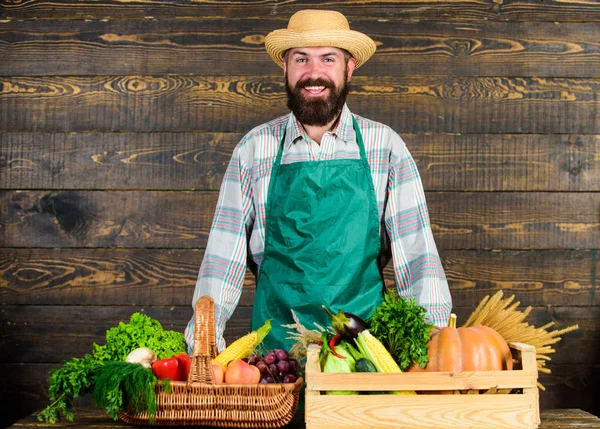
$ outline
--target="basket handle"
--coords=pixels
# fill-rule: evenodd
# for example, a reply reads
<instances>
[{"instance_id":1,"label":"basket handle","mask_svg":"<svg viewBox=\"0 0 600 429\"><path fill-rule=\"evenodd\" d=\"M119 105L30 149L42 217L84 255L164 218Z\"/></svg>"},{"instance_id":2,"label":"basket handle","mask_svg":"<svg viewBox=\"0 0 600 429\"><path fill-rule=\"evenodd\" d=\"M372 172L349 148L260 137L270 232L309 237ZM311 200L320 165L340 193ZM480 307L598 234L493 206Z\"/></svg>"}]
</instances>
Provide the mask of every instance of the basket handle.
<instances>
[{"instance_id":1,"label":"basket handle","mask_svg":"<svg viewBox=\"0 0 600 429\"><path fill-rule=\"evenodd\" d=\"M209 296L202 296L196 301L195 308L195 318L194 341L191 366L191 370L189 374L187 383L201 383L214 384L212 368L212 359L217 356L216 338L214 320L214 300Z\"/></svg>"}]
</instances>

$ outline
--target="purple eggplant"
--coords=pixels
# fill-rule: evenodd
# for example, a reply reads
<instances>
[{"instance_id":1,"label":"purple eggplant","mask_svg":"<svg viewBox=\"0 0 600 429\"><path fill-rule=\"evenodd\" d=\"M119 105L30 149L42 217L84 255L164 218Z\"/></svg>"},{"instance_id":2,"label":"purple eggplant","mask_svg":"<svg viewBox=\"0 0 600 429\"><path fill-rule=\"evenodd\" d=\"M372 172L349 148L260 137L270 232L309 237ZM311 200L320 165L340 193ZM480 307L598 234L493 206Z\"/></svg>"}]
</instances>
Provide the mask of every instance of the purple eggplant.
<instances>
[{"instance_id":1,"label":"purple eggplant","mask_svg":"<svg viewBox=\"0 0 600 429\"><path fill-rule=\"evenodd\" d=\"M356 338L360 332L368 328L368 324L361 318L353 313L343 312L341 309L336 316L323 304L322 307L332 319L332 326L336 333L348 338Z\"/></svg>"}]
</instances>

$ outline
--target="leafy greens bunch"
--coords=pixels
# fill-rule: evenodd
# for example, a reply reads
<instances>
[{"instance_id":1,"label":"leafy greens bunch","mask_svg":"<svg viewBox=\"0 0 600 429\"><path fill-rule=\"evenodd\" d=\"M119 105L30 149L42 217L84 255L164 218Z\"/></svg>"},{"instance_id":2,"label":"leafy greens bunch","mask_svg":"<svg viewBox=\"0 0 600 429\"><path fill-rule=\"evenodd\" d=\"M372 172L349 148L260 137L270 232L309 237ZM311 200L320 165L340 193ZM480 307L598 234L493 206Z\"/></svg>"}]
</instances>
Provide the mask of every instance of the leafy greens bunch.
<instances>
[{"instance_id":1,"label":"leafy greens bunch","mask_svg":"<svg viewBox=\"0 0 600 429\"><path fill-rule=\"evenodd\" d=\"M418 304L414 298L404 299L395 294L386 293L382 303L377 307L368 320L371 334L377 338L386 348L403 371L414 363L424 368L428 362L427 349L427 344L430 338L430 331L434 324L426 321L426 310Z\"/></svg>"},{"instance_id":2,"label":"leafy greens bunch","mask_svg":"<svg viewBox=\"0 0 600 429\"><path fill-rule=\"evenodd\" d=\"M64 362L63 367L50 370L49 387L49 396L50 404L38 414L38 420L48 423L59 423L61 415L68 421L73 421L74 416L72 402L76 398L94 392L95 402L104 408L115 419L120 410L125 410L128 404L138 408L145 405L151 414L154 408L154 387L156 380L151 370L140 365L123 362L130 352L140 347L147 347L152 349L159 359L186 352L186 343L182 333L174 331L165 330L159 322L142 313L133 313L128 324L120 322L118 326L109 329L106 333L106 344L103 346L93 343L93 354L87 354L82 358L73 358ZM114 377L107 377L113 371ZM120 362L124 365L112 365ZM103 370L104 365L109 368Z\"/></svg>"},{"instance_id":3,"label":"leafy greens bunch","mask_svg":"<svg viewBox=\"0 0 600 429\"><path fill-rule=\"evenodd\" d=\"M142 365L125 362L107 362L96 370L96 380L93 392L93 397L95 404L101 406L114 420L118 419L118 414L128 408L136 412L147 411L152 424L156 411L156 395L154 390L157 380L151 369L143 367ZM170 386L167 382L166 391L170 391Z\"/></svg>"},{"instance_id":4,"label":"leafy greens bunch","mask_svg":"<svg viewBox=\"0 0 600 429\"><path fill-rule=\"evenodd\" d=\"M50 370L49 387L48 391L50 404L37 415L38 420L48 423L55 424L59 422L61 415L69 421L73 421L74 416L72 404L72 400L92 391L95 380L95 371L104 364L97 360L90 354L86 354L83 358L73 358L65 362L63 368Z\"/></svg>"},{"instance_id":5,"label":"leafy greens bunch","mask_svg":"<svg viewBox=\"0 0 600 429\"><path fill-rule=\"evenodd\" d=\"M120 322L119 325L110 329L106 333L106 344L103 346L93 343L93 354L95 358L104 361L123 361L130 352L140 347L147 347L154 351L158 359L172 356L186 351L186 344L185 339L182 333L163 329L162 325L156 320L142 313L133 313L128 324Z\"/></svg>"}]
</instances>

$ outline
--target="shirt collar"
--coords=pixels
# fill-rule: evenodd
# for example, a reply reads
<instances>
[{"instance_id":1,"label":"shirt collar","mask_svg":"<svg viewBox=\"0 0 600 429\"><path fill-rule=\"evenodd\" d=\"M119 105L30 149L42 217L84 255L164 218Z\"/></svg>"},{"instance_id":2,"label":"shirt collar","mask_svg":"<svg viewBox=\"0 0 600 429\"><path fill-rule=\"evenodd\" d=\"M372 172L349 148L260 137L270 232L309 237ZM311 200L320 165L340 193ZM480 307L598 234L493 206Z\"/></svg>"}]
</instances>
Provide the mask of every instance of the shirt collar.
<instances>
[{"instance_id":1,"label":"shirt collar","mask_svg":"<svg viewBox=\"0 0 600 429\"><path fill-rule=\"evenodd\" d=\"M356 134L354 130L353 123L353 119L352 114L346 104L344 104L339 122L332 132L342 139L347 142L356 142Z\"/></svg>"},{"instance_id":2,"label":"shirt collar","mask_svg":"<svg viewBox=\"0 0 600 429\"><path fill-rule=\"evenodd\" d=\"M332 133L343 140L348 143L356 142L356 134L353 127L352 114L346 104L344 104L338 123L332 131ZM295 143L300 138L304 138L307 142L309 138L293 113L290 113L286 128L286 132L284 144L284 150L287 150L291 144Z\"/></svg>"}]
</instances>

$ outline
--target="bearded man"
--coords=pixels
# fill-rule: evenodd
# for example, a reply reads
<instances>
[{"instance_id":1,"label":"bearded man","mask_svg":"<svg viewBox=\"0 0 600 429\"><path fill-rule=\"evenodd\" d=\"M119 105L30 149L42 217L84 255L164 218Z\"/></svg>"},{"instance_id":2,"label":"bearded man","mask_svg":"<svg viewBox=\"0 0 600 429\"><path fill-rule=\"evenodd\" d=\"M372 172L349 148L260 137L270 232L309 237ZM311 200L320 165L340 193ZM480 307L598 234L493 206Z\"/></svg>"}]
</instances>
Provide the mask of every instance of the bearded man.
<instances>
[{"instance_id":1,"label":"bearded man","mask_svg":"<svg viewBox=\"0 0 600 429\"><path fill-rule=\"evenodd\" d=\"M400 136L387 126L351 113L345 102L353 72L367 61L377 48L375 42L364 34L351 30L345 17L337 11L303 10L291 16L287 29L273 31L265 39L266 51L284 71L290 113L259 126L249 132L235 148L222 184L214 219L193 298L193 306L199 296L210 295L215 301L215 324L218 350L225 349L224 328L240 299L246 266L258 277L252 316L252 330L256 329L271 318L272 331L264 340L265 349L290 349L292 344L282 324L293 324L292 309L304 326L312 328L315 323L328 327L330 321L322 306L355 314L366 319L382 300L385 289L382 274L384 266L392 259L398 293L404 298L414 297L427 311L428 317L436 326L446 326L451 308L451 297L432 234L422 185L414 162ZM193 344L194 317L185 332L190 351Z\"/></svg>"}]
</instances>

